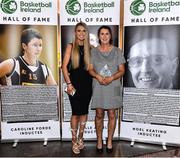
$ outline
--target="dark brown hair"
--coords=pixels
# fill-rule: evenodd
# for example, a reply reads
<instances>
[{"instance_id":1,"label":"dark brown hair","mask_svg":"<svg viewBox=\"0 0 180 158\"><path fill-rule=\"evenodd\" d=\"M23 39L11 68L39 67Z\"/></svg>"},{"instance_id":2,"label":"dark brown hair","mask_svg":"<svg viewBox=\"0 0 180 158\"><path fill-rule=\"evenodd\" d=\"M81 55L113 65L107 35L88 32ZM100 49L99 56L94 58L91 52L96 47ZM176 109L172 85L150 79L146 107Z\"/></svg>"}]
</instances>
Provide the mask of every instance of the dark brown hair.
<instances>
[{"instance_id":1,"label":"dark brown hair","mask_svg":"<svg viewBox=\"0 0 180 158\"><path fill-rule=\"evenodd\" d=\"M23 30L23 31L21 35L21 45L23 43L27 45L30 41L34 38L42 39L42 37L40 33L35 29L31 28L30 28Z\"/></svg>"}]
</instances>

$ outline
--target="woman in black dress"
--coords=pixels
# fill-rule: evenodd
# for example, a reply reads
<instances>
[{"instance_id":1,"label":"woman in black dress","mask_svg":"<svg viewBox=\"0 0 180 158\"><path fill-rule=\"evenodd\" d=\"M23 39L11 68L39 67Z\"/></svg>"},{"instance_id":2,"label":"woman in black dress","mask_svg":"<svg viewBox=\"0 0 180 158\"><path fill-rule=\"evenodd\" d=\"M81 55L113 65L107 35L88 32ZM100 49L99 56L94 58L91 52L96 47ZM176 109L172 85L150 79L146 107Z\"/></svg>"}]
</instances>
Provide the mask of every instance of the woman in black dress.
<instances>
[{"instance_id":1,"label":"woman in black dress","mask_svg":"<svg viewBox=\"0 0 180 158\"><path fill-rule=\"evenodd\" d=\"M67 85L67 92L69 96L70 101L72 110L71 122L72 140L72 150L75 154L79 154L80 150L84 148L83 137L83 136L85 125L87 121L89 104L91 99L92 91L92 79L88 72L88 68L90 57L90 52L89 35L87 27L85 23L81 22L80 22L76 24L75 29L75 39L72 43L68 44L65 53L63 61L62 69L64 78ZM75 92L75 94L72 93ZM78 132L78 137L77 135Z\"/></svg>"}]
</instances>

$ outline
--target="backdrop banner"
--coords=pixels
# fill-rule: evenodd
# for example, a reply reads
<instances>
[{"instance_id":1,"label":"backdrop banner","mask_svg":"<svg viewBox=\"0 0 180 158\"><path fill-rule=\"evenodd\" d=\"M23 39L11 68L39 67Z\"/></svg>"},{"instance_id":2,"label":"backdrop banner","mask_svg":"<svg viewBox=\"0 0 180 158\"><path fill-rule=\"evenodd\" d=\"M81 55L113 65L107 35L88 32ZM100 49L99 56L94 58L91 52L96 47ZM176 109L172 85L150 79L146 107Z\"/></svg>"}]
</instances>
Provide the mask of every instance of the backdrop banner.
<instances>
[{"instance_id":1,"label":"backdrop banner","mask_svg":"<svg viewBox=\"0 0 180 158\"><path fill-rule=\"evenodd\" d=\"M16 71L17 73L16 78L12 79L11 81L6 79L6 82L0 82L1 108L1 137L2 141L23 141L60 139L60 130L59 111L57 86L47 86L46 84L50 82L46 80L50 74L58 84L58 71L57 48L57 31L58 21L57 17L58 1L56 0L9 0L2 0L0 10L0 62L12 58L14 59L14 67L11 78ZM27 45L33 40L38 36L36 36L26 43L21 41L22 31L29 29L37 30L37 34L42 36L42 43ZM32 66L24 59L23 54L26 48L31 46L31 53L37 55L36 66ZM35 54L32 50L37 48L42 50L41 55ZM20 61L18 65L18 59L21 59L25 66L22 69ZM26 79L23 80L19 79L21 75L26 75ZM34 84L34 81L38 80L38 84ZM15 84L14 80L20 81ZM33 73L37 71L40 73Z\"/></svg>"},{"instance_id":2,"label":"backdrop banner","mask_svg":"<svg viewBox=\"0 0 180 158\"><path fill-rule=\"evenodd\" d=\"M180 71L180 48L179 44L180 40L180 2L176 1L146 0L148 1L130 0L126 0L124 3L124 53L127 61L126 66L126 71L123 82L124 87L123 110L120 138L127 139L132 141L136 141L167 144L180 144L180 139L178 135L180 128Z\"/></svg>"},{"instance_id":3,"label":"backdrop banner","mask_svg":"<svg viewBox=\"0 0 180 158\"><path fill-rule=\"evenodd\" d=\"M96 47L98 44L97 32L98 28L102 25L107 25L111 27L113 36L113 41L115 46L118 46L119 40L119 36L120 14L120 0L98 0L100 1L94 0L80 0L76 1L70 0L60 1L60 25L61 35L60 39L61 43L61 55L63 60L63 55L65 51L66 46L68 43L72 43L73 39L74 31L74 27L77 23L81 21L87 23L90 34L90 44ZM70 139L71 137L70 125L71 109L68 96L64 91L66 85L63 78L62 79L62 102L62 139ZM95 119L95 111L90 109L89 109L89 114L84 136L85 139L95 139L96 137L94 121ZM103 137L104 141L107 136L107 116L106 114L104 125ZM115 131L115 137L118 137L118 125Z\"/></svg>"}]
</instances>

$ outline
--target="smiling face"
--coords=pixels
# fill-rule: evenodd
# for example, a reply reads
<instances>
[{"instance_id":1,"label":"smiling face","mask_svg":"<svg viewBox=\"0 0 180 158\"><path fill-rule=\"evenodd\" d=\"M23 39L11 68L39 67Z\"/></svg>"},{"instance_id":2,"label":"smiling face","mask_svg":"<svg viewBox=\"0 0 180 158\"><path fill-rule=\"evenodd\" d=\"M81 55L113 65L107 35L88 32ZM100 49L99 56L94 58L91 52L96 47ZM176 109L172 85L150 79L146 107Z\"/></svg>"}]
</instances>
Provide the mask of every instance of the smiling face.
<instances>
[{"instance_id":1,"label":"smiling face","mask_svg":"<svg viewBox=\"0 0 180 158\"><path fill-rule=\"evenodd\" d=\"M42 50L42 39L34 38L33 39L32 38L28 44L22 43L22 46L24 50L24 54L30 59L38 59L41 54Z\"/></svg>"},{"instance_id":2,"label":"smiling face","mask_svg":"<svg viewBox=\"0 0 180 158\"><path fill-rule=\"evenodd\" d=\"M110 44L111 35L108 29L102 28L99 33L99 36L100 44Z\"/></svg>"},{"instance_id":3,"label":"smiling face","mask_svg":"<svg viewBox=\"0 0 180 158\"><path fill-rule=\"evenodd\" d=\"M170 53L168 49L165 41L161 39L145 39L145 40L138 42L131 47L128 62L129 69L131 73L134 84L137 88L168 88L172 87L172 77L174 76L174 72L176 71L172 70L177 68L176 59L172 60L170 58L169 53Z\"/></svg>"},{"instance_id":4,"label":"smiling face","mask_svg":"<svg viewBox=\"0 0 180 158\"><path fill-rule=\"evenodd\" d=\"M86 29L81 25L77 26L77 27L75 31L75 34L76 38L79 42L83 42L85 40L86 34Z\"/></svg>"}]
</instances>

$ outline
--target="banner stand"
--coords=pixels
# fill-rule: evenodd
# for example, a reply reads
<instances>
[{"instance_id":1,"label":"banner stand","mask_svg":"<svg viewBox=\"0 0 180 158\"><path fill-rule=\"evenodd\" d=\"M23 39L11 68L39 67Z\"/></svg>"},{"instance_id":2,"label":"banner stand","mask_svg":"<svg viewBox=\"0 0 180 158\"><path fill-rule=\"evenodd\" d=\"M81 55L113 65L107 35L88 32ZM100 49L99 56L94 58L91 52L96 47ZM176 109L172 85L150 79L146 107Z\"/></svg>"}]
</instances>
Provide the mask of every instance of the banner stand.
<instances>
[{"instance_id":1,"label":"banner stand","mask_svg":"<svg viewBox=\"0 0 180 158\"><path fill-rule=\"evenodd\" d=\"M133 147L135 142L135 140L133 139L131 139L131 143L130 146Z\"/></svg>"},{"instance_id":2,"label":"banner stand","mask_svg":"<svg viewBox=\"0 0 180 158\"><path fill-rule=\"evenodd\" d=\"M113 44L118 47L119 43L120 19L120 0L114 0L111 1L107 0L101 0L97 1L87 0L88 1L81 0L75 1L70 5L65 1L61 0L59 4L60 12L59 16L60 22L60 32L59 41L61 41L60 48L61 52L64 52L67 44L73 40L72 36L74 33L74 27L79 21L85 22L88 26L90 37L90 41L92 46L96 47L98 44L98 39L96 34L99 27L103 25L107 25L111 27L113 35ZM62 140L67 140L72 138L71 133L69 130L70 128L71 108L68 96L63 90L61 94L62 101L62 105L61 107L62 111L61 115L62 135ZM84 133L84 140L96 140L96 131L94 123L95 111L93 110L89 110L88 120L86 126ZM107 143L106 142L107 130L107 117L106 115L104 121L103 140L103 144ZM61 84L62 90L65 88L66 84L64 80L63 75L61 79ZM118 125L113 136L118 137ZM72 15L71 11L77 14L76 15ZM61 56L63 59L64 54L62 53ZM95 10L100 10L96 13ZM91 107L91 102L89 106Z\"/></svg>"},{"instance_id":3,"label":"banner stand","mask_svg":"<svg viewBox=\"0 0 180 158\"><path fill-rule=\"evenodd\" d=\"M165 152L167 150L166 143L164 142L162 142L162 147ZM135 141L136 140L132 139L131 140L130 146L133 147L134 147Z\"/></svg>"},{"instance_id":4,"label":"banner stand","mask_svg":"<svg viewBox=\"0 0 180 158\"><path fill-rule=\"evenodd\" d=\"M12 146L14 149L16 147L19 141L20 140L14 140L14 142Z\"/></svg>"},{"instance_id":5,"label":"banner stand","mask_svg":"<svg viewBox=\"0 0 180 158\"><path fill-rule=\"evenodd\" d=\"M167 150L166 143L164 142L162 142L162 146L164 151L166 151Z\"/></svg>"},{"instance_id":6,"label":"banner stand","mask_svg":"<svg viewBox=\"0 0 180 158\"><path fill-rule=\"evenodd\" d=\"M43 146L47 146L48 140L46 137L44 140Z\"/></svg>"},{"instance_id":7,"label":"banner stand","mask_svg":"<svg viewBox=\"0 0 180 158\"><path fill-rule=\"evenodd\" d=\"M13 143L12 147L15 148L16 148L18 144L20 141L18 139L14 139L16 140L12 141ZM49 139L45 138L44 137L43 146L47 146L48 142L48 140ZM22 140L22 142L23 142L23 141Z\"/></svg>"},{"instance_id":8,"label":"banner stand","mask_svg":"<svg viewBox=\"0 0 180 158\"><path fill-rule=\"evenodd\" d=\"M19 140L14 140L14 142L12 146L14 149L18 144ZM48 139L47 138L45 139L44 140L43 146L47 146Z\"/></svg>"},{"instance_id":9,"label":"banner stand","mask_svg":"<svg viewBox=\"0 0 180 158\"><path fill-rule=\"evenodd\" d=\"M146 67L136 63L138 66L138 71L135 67L136 64L127 62L125 65L127 71L123 77L123 107L120 131L120 137L129 141L133 147L134 141L161 145L163 150L167 150L167 146L180 146L180 139L179 135L180 131L180 121L179 116L180 112L179 108L180 98L180 86L179 82L180 69L179 64L175 68L173 65L168 74L166 69L171 67L167 62L163 62L164 72L165 76L169 76L169 83L162 84L166 79L166 77L160 77L162 73L157 72L158 68L153 69L154 65L150 66L150 61ZM166 56L172 64L170 56L168 52L170 51L173 58L179 60L180 56L179 45L179 32L180 28L179 21L173 20L175 21L165 20L179 15L180 11L179 12L180 4L163 6L160 0L157 0L155 3L151 0L144 1L126 0L124 3L124 15L123 22L124 30L124 36L123 40L124 54L126 61L130 57L134 57L136 56L141 58L143 63L144 52L150 56L152 52L154 56L158 55ZM139 49L139 43L145 48L153 47L153 51ZM160 49L160 42L156 40L166 41L165 42L166 47ZM155 8L155 4L158 4L156 12L151 12ZM153 76L152 74L156 74L158 77ZM163 8L163 10L158 10L159 8ZM157 17L157 20L151 20ZM157 53L156 49L161 51ZM165 8L169 8L168 12ZM171 72L174 72L172 76ZM157 78L158 82L155 81Z\"/></svg>"},{"instance_id":10,"label":"banner stand","mask_svg":"<svg viewBox=\"0 0 180 158\"><path fill-rule=\"evenodd\" d=\"M1 104L2 108L1 131L1 141L9 142L13 142L13 147L17 146L18 142L35 141L42 141L42 144L46 147L48 140L60 140L60 129L58 112L57 93L57 86L38 86L5 86L1 87Z\"/></svg>"}]
</instances>

